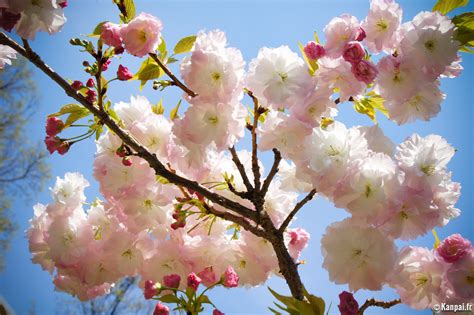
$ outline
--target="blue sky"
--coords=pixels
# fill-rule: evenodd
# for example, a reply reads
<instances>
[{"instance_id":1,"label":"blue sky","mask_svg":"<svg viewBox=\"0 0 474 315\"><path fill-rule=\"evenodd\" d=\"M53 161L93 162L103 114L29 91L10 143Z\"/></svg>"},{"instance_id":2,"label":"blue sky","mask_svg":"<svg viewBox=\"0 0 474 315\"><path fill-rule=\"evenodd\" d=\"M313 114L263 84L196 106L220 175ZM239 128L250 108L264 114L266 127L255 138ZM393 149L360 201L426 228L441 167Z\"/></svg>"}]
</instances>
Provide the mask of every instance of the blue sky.
<instances>
[{"instance_id":1,"label":"blue sky","mask_svg":"<svg viewBox=\"0 0 474 315\"><path fill-rule=\"evenodd\" d=\"M231 46L240 48L248 63L263 46L274 47L288 45L297 52L297 42L310 40L315 29L320 34L331 18L342 13L350 13L361 19L367 14L369 1L361 0L305 1L301 0L253 1L170 1L136 0L137 10L148 12L160 18L164 24L163 35L171 47L181 37L194 34L201 29L209 30L218 28L226 32ZM473 137L473 93L474 55L463 55L465 69L459 78L442 81L442 89L447 95L440 114L430 122L421 122L400 127L380 116L379 121L382 128L396 144L415 132L424 135L435 133L445 137L458 151L449 166L453 173L453 179L462 184L462 196L457 205L463 211L462 216L437 232L442 237L458 232L473 240L474 213L472 208L474 192L473 180L474 172L472 160L474 156ZM58 303L65 300L65 295L55 292L50 275L31 263L24 232L33 213L32 205L37 202L48 203L50 199L49 192L46 188L31 203L18 200L14 203L14 218L20 225L6 258L6 268L0 275L0 293L19 314L26 314L34 303L37 314L54 314ZM47 63L67 78L86 80L81 65L84 55L68 44L69 38L90 33L98 22L108 20L118 22L117 12L110 0L71 0L66 12L68 20L62 32L54 36L40 34L32 44ZM308 262L300 268L302 278L309 291L333 304L331 314L337 314L338 293L348 287L330 283L326 271L321 267L322 261L319 242L326 226L332 222L343 219L347 213L318 198L301 211L295 224L310 231L312 238L302 258ZM216 304L227 314L257 314L268 313L266 307L272 304L273 300L265 285L254 289L218 290L212 295ZM53 186L56 176L63 176L66 171L77 171L83 173L93 185L87 191L89 200L98 195L98 188L92 177L92 165L95 146L91 140L75 145L66 156L53 155L48 159L52 167L53 178L47 183L47 187ZM32 140L41 141L44 137L44 121L46 116L71 100L44 75L35 70L34 77L41 93L37 114L32 119L28 129ZM144 94L154 103L164 96L164 105L169 109L177 103L181 93L171 88L163 96L148 86L140 93L137 84L125 84L117 81L108 93L113 102L129 100L131 94ZM404 10L404 21L411 19L417 12L431 9L435 0L405 0L400 2ZM354 112L349 104L342 104L339 119L348 125L372 125L371 120ZM387 288L379 292L357 292L356 297L360 302L373 296L379 299L391 299L396 297L391 289ZM413 312L402 305L388 310L387 314L431 314L431 311ZM287 291L285 282L275 277L266 284L279 292ZM126 55L121 61L135 72L139 66L139 59ZM433 236L429 234L410 243L415 245L431 247L433 243ZM366 314L379 314L381 310L371 309ZM461 11L474 9L472 4Z\"/></svg>"}]
</instances>

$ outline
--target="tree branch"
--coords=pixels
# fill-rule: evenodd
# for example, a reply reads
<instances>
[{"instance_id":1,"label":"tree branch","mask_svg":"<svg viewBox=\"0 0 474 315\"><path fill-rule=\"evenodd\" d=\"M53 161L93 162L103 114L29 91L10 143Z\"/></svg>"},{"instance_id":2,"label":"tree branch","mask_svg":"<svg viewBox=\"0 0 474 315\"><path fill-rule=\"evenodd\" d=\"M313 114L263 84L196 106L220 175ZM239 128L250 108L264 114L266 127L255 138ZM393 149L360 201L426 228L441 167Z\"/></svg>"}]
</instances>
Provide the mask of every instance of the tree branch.
<instances>
[{"instance_id":1,"label":"tree branch","mask_svg":"<svg viewBox=\"0 0 474 315\"><path fill-rule=\"evenodd\" d=\"M60 86L65 91L67 95L76 100L97 117L126 144L136 152L138 156L147 161L150 167L154 169L156 174L165 178L175 184L183 186L199 193L211 201L220 205L250 219L255 220L256 216L254 211L238 203L226 198L207 189L196 182L182 177L167 170L154 154L149 151L142 145L127 131L122 129L107 113L100 110L99 108L88 102L86 98L73 89L68 82L42 61L42 59L30 48L25 48L21 46L2 32L0 34L0 44L8 45L31 62Z\"/></svg>"},{"instance_id":2,"label":"tree branch","mask_svg":"<svg viewBox=\"0 0 474 315\"><path fill-rule=\"evenodd\" d=\"M244 167L238 156L237 151L236 153L235 147L229 148L229 150L231 153L233 162L236 166L247 189L247 192L251 193L253 190L253 188L247 175Z\"/></svg>"},{"instance_id":3,"label":"tree branch","mask_svg":"<svg viewBox=\"0 0 474 315\"><path fill-rule=\"evenodd\" d=\"M283 233L286 229L291 221L300 209L308 202L313 199L313 198L316 193L316 189L314 189L310 191L310 192L306 197L299 202L298 202L294 208L285 220L281 225L278 232Z\"/></svg>"},{"instance_id":4,"label":"tree branch","mask_svg":"<svg viewBox=\"0 0 474 315\"><path fill-rule=\"evenodd\" d=\"M258 161L258 153L257 132L256 134L260 114L259 109L259 104L258 100L251 91L247 90L247 94L252 98L254 105L254 120L251 132L252 136L252 169L254 177L254 191L259 195L261 188L260 176L261 177L259 164ZM258 213L262 209L257 208Z\"/></svg>"},{"instance_id":5,"label":"tree branch","mask_svg":"<svg viewBox=\"0 0 474 315\"><path fill-rule=\"evenodd\" d=\"M373 306L382 308L387 309L401 303L401 299L397 299L390 301L387 302L383 301L378 301L373 298L372 299L365 300L367 301L359 308L358 313L358 315L363 315L366 309L369 307Z\"/></svg>"},{"instance_id":6,"label":"tree branch","mask_svg":"<svg viewBox=\"0 0 474 315\"><path fill-rule=\"evenodd\" d=\"M274 157L274 161L271 169L267 177L264 182L262 187L261 194L262 198L265 198L265 196L272 181L275 175L278 173L279 169L278 169L281 159L282 159L281 154L276 148L273 149Z\"/></svg>"},{"instance_id":7,"label":"tree branch","mask_svg":"<svg viewBox=\"0 0 474 315\"><path fill-rule=\"evenodd\" d=\"M174 84L180 88L187 94L191 97L195 97L198 95L190 89L175 76L171 71L159 58L155 53L150 53L149 55L160 67L172 80Z\"/></svg>"}]
</instances>

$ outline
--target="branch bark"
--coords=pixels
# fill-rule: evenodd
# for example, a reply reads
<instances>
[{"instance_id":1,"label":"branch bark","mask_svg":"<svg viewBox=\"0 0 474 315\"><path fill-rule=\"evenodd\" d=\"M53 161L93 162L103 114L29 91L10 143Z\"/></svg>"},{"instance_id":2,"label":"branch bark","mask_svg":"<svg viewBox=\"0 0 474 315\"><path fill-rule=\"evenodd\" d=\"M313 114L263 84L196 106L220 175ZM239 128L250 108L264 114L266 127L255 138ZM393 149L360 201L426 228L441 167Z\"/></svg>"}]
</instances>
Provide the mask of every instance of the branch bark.
<instances>
[{"instance_id":1,"label":"branch bark","mask_svg":"<svg viewBox=\"0 0 474 315\"><path fill-rule=\"evenodd\" d=\"M291 221L300 209L308 202L313 199L313 198L316 193L316 189L313 189L306 197L299 202L298 202L294 208L285 220L281 225L278 232L283 233L286 229Z\"/></svg>"},{"instance_id":2,"label":"branch bark","mask_svg":"<svg viewBox=\"0 0 474 315\"><path fill-rule=\"evenodd\" d=\"M383 301L378 301L373 298L372 299L368 299L359 309L358 311L358 315L363 315L365 311L367 308L372 306L379 307L385 309L387 309L401 303L401 299L397 299L390 301L387 302Z\"/></svg>"},{"instance_id":3,"label":"branch bark","mask_svg":"<svg viewBox=\"0 0 474 315\"><path fill-rule=\"evenodd\" d=\"M264 181L262 188L261 193L262 198L265 198L265 196L272 181L275 175L278 173L279 169L278 169L281 159L282 159L281 154L278 150L274 148L273 150L274 156L274 161L271 169L267 177Z\"/></svg>"}]
</instances>

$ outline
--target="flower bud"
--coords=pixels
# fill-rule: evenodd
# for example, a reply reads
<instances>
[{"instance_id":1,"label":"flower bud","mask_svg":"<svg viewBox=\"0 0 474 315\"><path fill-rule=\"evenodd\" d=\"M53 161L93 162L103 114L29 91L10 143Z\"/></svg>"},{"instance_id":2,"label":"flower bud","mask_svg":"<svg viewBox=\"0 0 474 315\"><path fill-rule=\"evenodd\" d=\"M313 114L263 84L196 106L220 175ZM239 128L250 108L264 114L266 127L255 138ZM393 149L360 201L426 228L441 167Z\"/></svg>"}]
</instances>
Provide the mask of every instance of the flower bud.
<instances>
[{"instance_id":1,"label":"flower bud","mask_svg":"<svg viewBox=\"0 0 474 315\"><path fill-rule=\"evenodd\" d=\"M16 13L8 11L7 8L0 8L0 28L2 28L9 32L11 32L14 27L17 23L21 17L21 13Z\"/></svg>"},{"instance_id":2,"label":"flower bud","mask_svg":"<svg viewBox=\"0 0 474 315\"><path fill-rule=\"evenodd\" d=\"M444 240L440 243L436 250L437 255L442 258L445 262L450 263L455 263L461 259L472 250L472 246L470 241L464 238L459 234L453 234Z\"/></svg>"},{"instance_id":3,"label":"flower bud","mask_svg":"<svg viewBox=\"0 0 474 315\"><path fill-rule=\"evenodd\" d=\"M202 283L206 286L208 287L216 283L217 279L216 278L215 272L214 272L212 267L206 267L205 269L198 273L198 278L199 276L202 280Z\"/></svg>"},{"instance_id":4,"label":"flower bud","mask_svg":"<svg viewBox=\"0 0 474 315\"><path fill-rule=\"evenodd\" d=\"M87 99L91 104L94 103L97 99L97 93L93 90L89 90L86 92L87 98Z\"/></svg>"},{"instance_id":5,"label":"flower bud","mask_svg":"<svg viewBox=\"0 0 474 315\"><path fill-rule=\"evenodd\" d=\"M190 273L187 278L187 286L195 291L197 291L198 288L200 283L202 282L201 278L200 278L193 272L194 273Z\"/></svg>"},{"instance_id":6,"label":"flower bud","mask_svg":"<svg viewBox=\"0 0 474 315\"><path fill-rule=\"evenodd\" d=\"M130 72L128 68L123 66L124 65L119 65L117 73L117 78L122 81L127 81L133 78L133 74Z\"/></svg>"},{"instance_id":7,"label":"flower bud","mask_svg":"<svg viewBox=\"0 0 474 315\"><path fill-rule=\"evenodd\" d=\"M123 156L122 163L123 165L128 167L131 166L132 166L132 161L130 157L126 156L124 158Z\"/></svg>"},{"instance_id":8,"label":"flower bud","mask_svg":"<svg viewBox=\"0 0 474 315\"><path fill-rule=\"evenodd\" d=\"M340 304L338 305L341 315L357 315L359 308L358 302L355 300L352 293L345 291L343 291L343 292L339 294Z\"/></svg>"},{"instance_id":9,"label":"flower bud","mask_svg":"<svg viewBox=\"0 0 474 315\"><path fill-rule=\"evenodd\" d=\"M102 65L101 70L103 71L107 71L110 64L111 64L111 60L109 59L107 59Z\"/></svg>"},{"instance_id":10,"label":"flower bud","mask_svg":"<svg viewBox=\"0 0 474 315\"><path fill-rule=\"evenodd\" d=\"M83 87L83 83L80 81L77 80L75 81L71 84L71 87L75 90L79 90Z\"/></svg>"},{"instance_id":11,"label":"flower bud","mask_svg":"<svg viewBox=\"0 0 474 315\"><path fill-rule=\"evenodd\" d=\"M161 284L159 283L155 283L155 282L151 280L147 280L146 282L145 280L144 291L144 295L145 299L150 299L159 294L161 290Z\"/></svg>"},{"instance_id":12,"label":"flower bud","mask_svg":"<svg viewBox=\"0 0 474 315\"><path fill-rule=\"evenodd\" d=\"M153 314L154 315L169 315L169 308L166 306L160 303L158 303L155 307Z\"/></svg>"},{"instance_id":13,"label":"flower bud","mask_svg":"<svg viewBox=\"0 0 474 315\"><path fill-rule=\"evenodd\" d=\"M212 315L226 315L217 309L214 309Z\"/></svg>"},{"instance_id":14,"label":"flower bud","mask_svg":"<svg viewBox=\"0 0 474 315\"><path fill-rule=\"evenodd\" d=\"M357 32L355 36L355 40L358 41L362 41L366 38L366 34L365 30L361 27L359 27L359 30Z\"/></svg>"},{"instance_id":15,"label":"flower bud","mask_svg":"<svg viewBox=\"0 0 474 315\"><path fill-rule=\"evenodd\" d=\"M45 126L46 132L46 134L49 136L54 136L61 132L61 131L64 127L64 124L62 120L56 117L48 117L46 123L46 128Z\"/></svg>"},{"instance_id":16,"label":"flower bud","mask_svg":"<svg viewBox=\"0 0 474 315\"><path fill-rule=\"evenodd\" d=\"M122 47L122 38L120 32L121 26L113 23L108 22L102 25L102 30L100 38L105 44L116 48L121 47Z\"/></svg>"},{"instance_id":17,"label":"flower bud","mask_svg":"<svg viewBox=\"0 0 474 315\"><path fill-rule=\"evenodd\" d=\"M357 63L362 60L365 56L365 51L362 45L357 41L351 41L346 44L344 48L343 55L344 60L345 60L351 63Z\"/></svg>"},{"instance_id":18,"label":"flower bud","mask_svg":"<svg viewBox=\"0 0 474 315\"><path fill-rule=\"evenodd\" d=\"M321 58L325 55L325 50L323 46L313 41L309 41L304 48L304 51L307 58L311 60L317 60Z\"/></svg>"},{"instance_id":19,"label":"flower bud","mask_svg":"<svg viewBox=\"0 0 474 315\"><path fill-rule=\"evenodd\" d=\"M370 62L365 60L361 60L361 61L357 63L353 63L352 66L351 70L354 75L356 79L365 83L368 84L372 83L376 77L378 73L378 71L376 67L373 63Z\"/></svg>"},{"instance_id":20,"label":"flower bud","mask_svg":"<svg viewBox=\"0 0 474 315\"><path fill-rule=\"evenodd\" d=\"M64 9L65 8L69 5L68 4L67 0L61 0L63 1L59 1L58 5L62 8Z\"/></svg>"},{"instance_id":21,"label":"flower bud","mask_svg":"<svg viewBox=\"0 0 474 315\"><path fill-rule=\"evenodd\" d=\"M69 151L70 145L67 141L64 141L58 137L54 136L47 136L44 141L45 144L50 154L52 154L56 151L61 155L63 155Z\"/></svg>"},{"instance_id":22,"label":"flower bud","mask_svg":"<svg viewBox=\"0 0 474 315\"><path fill-rule=\"evenodd\" d=\"M95 83L93 78L89 78L87 82L86 81L86 86L90 88L94 87Z\"/></svg>"},{"instance_id":23,"label":"flower bud","mask_svg":"<svg viewBox=\"0 0 474 315\"><path fill-rule=\"evenodd\" d=\"M231 266L228 266L223 276L223 285L228 288L237 287L238 285L239 280L239 276L237 274Z\"/></svg>"},{"instance_id":24,"label":"flower bud","mask_svg":"<svg viewBox=\"0 0 474 315\"><path fill-rule=\"evenodd\" d=\"M164 286L171 288L178 288L180 283L181 277L177 274L171 274L163 277L163 282Z\"/></svg>"}]
</instances>

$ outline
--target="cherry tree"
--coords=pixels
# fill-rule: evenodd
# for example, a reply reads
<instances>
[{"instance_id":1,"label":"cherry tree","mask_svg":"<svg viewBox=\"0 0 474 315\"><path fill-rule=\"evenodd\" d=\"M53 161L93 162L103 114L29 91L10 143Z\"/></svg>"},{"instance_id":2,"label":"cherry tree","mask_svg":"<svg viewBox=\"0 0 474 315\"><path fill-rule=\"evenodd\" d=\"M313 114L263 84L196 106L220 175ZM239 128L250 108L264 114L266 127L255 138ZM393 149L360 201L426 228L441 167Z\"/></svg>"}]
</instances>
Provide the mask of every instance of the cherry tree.
<instances>
[{"instance_id":1,"label":"cherry tree","mask_svg":"<svg viewBox=\"0 0 474 315\"><path fill-rule=\"evenodd\" d=\"M146 13L137 14L133 0L113 0L120 12L119 20L99 23L88 37L70 39L70 43L82 50L89 60L81 63L89 78L86 82L65 79L45 63L29 44L37 32L58 33L65 22L66 0L0 0L1 28L16 33L21 43L4 32L0 35L0 67L7 66L17 53L25 57L74 100L47 117L45 144L50 153L73 154L74 144L94 137L97 145L93 171L103 197L87 204L84 189L90 184L80 173L67 173L52 187L52 203L35 205L28 236L32 260L53 276L56 288L86 301L105 294L124 277L139 276L145 298L158 300L154 314L168 314L171 308L195 315L210 307L214 314L224 314L205 294L214 287L259 286L274 274L284 277L292 295L286 297L270 289L278 303L270 310L276 314L324 314L328 308L323 300L307 291L298 272L300 255L310 239L310 232L296 226L295 214L317 195L325 197L351 216L328 226L320 242L324 265L332 282L347 285L352 292L362 289L379 290L384 286L393 287L401 298L391 301L368 300L360 305L349 291L340 293L340 314L362 314L369 306L388 308L403 303L415 309L430 309L442 303L460 304L474 301L474 252L470 242L457 233L440 242L434 229L443 227L461 213L455 206L460 194L460 184L452 181L448 165L456 150L441 136L414 134L396 146L378 125L347 127L336 118L338 105L348 102L375 121L377 111L399 125L421 120L428 121L439 113L445 96L440 88L440 79L457 77L462 70L460 52L472 52L474 37L472 11L449 18L446 14L468 1L439 0L432 11L419 12L411 21L403 22L403 8L393 0L372 0L367 17L361 21L348 13L331 19L324 29L325 43L316 36L296 53L287 46L263 47L247 67L239 49L229 46L224 31L214 30L181 39L171 51L164 38L166 27L159 18ZM184 94L167 119L163 103L153 104L140 94L114 104L107 96L115 81L140 80L142 89L149 81L157 91L180 89ZM436 237L434 248L396 247L395 240L411 241L431 231ZM117 58L126 53L142 59L140 70L133 72ZM274 164L266 166L259 159L259 152L272 151ZM237 150L235 146L248 135L252 150ZM173 74L168 65L179 62L180 75ZM177 114L181 103L189 104L182 117ZM244 97L253 103L252 109L242 105ZM62 136L74 126L74 136Z\"/></svg>"}]
</instances>

